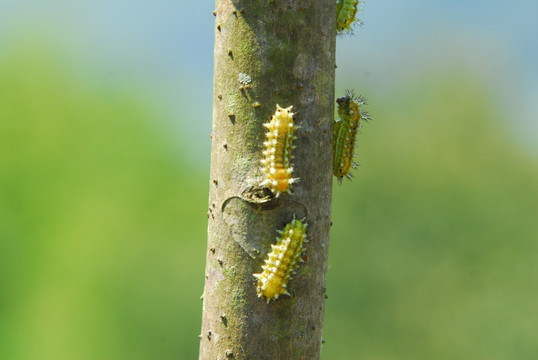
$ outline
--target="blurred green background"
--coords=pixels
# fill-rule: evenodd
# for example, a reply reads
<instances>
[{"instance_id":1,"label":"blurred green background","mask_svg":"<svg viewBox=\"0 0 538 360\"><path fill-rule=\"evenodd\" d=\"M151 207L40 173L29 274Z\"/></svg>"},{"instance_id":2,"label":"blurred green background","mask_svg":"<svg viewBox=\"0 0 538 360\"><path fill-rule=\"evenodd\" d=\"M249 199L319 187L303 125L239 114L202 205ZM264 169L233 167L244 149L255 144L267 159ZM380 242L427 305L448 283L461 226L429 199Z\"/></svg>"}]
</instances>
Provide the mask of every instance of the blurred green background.
<instances>
[{"instance_id":1,"label":"blurred green background","mask_svg":"<svg viewBox=\"0 0 538 360\"><path fill-rule=\"evenodd\" d=\"M212 88L213 2L182 4L171 1L0 1L0 360L93 359L197 359L205 260ZM325 315L323 358L383 360L504 359L538 359L538 125L538 26L532 14L538 13L538 5L531 2L419 2L373 1L362 6L365 25L352 37L338 38L337 96L349 87L366 96L374 122L364 125L357 154L360 165L353 182L335 183L327 305Z\"/></svg>"}]
</instances>

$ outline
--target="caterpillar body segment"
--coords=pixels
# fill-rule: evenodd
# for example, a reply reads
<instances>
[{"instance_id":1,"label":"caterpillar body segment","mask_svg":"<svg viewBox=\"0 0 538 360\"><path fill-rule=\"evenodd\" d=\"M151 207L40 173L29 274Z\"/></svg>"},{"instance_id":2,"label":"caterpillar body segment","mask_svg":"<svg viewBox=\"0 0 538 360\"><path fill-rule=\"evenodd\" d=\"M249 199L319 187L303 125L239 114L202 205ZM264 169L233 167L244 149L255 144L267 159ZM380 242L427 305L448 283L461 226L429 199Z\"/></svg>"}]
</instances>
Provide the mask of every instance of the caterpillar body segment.
<instances>
[{"instance_id":1,"label":"caterpillar body segment","mask_svg":"<svg viewBox=\"0 0 538 360\"><path fill-rule=\"evenodd\" d=\"M368 114L361 110L361 106L365 105L365 100L361 97L356 97L352 91L348 91L345 96L337 99L339 118L333 123L333 173L337 178L340 183L344 176L350 178L352 178L351 169L358 166L353 162L356 138L360 133L359 129L361 125L361 120L368 121L369 119Z\"/></svg>"},{"instance_id":2,"label":"caterpillar body segment","mask_svg":"<svg viewBox=\"0 0 538 360\"><path fill-rule=\"evenodd\" d=\"M301 255L304 250L304 243L307 242L306 237L306 232L307 224L300 220L295 219L288 223L277 238L277 243L271 245L271 252L268 253L262 266L262 272L252 275L258 279L256 291L257 290L258 297L264 297L268 303L272 300L277 300L281 294L290 295L287 289L288 283L294 273L299 262L303 262Z\"/></svg>"},{"instance_id":3,"label":"caterpillar body segment","mask_svg":"<svg viewBox=\"0 0 538 360\"><path fill-rule=\"evenodd\" d=\"M358 11L358 5L361 2L357 0L337 0L336 8L337 8L336 28L338 33L344 32L346 31L351 32L353 23L357 22L356 15Z\"/></svg>"},{"instance_id":4,"label":"caterpillar body segment","mask_svg":"<svg viewBox=\"0 0 538 360\"><path fill-rule=\"evenodd\" d=\"M263 186L267 186L278 197L281 193L286 192L290 193L290 185L300 180L297 178L292 178L293 166L292 161L294 157L291 152L295 147L292 142L297 138L294 134L297 127L294 123L294 114L292 111L293 106L283 108L276 104L277 109L270 122L263 124L268 130L266 134L265 149L263 152L265 158L261 160L263 165L262 169L265 177L261 184Z\"/></svg>"}]
</instances>

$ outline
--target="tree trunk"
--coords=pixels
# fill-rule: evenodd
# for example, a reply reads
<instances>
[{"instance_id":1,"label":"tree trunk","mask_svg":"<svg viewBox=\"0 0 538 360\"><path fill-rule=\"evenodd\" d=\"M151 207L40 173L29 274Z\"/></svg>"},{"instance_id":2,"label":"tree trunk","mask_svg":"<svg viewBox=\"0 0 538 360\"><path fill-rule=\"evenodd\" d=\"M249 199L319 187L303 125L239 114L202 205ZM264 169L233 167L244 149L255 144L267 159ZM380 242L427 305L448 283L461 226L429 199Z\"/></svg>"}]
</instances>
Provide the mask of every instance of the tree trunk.
<instances>
[{"instance_id":1,"label":"tree trunk","mask_svg":"<svg viewBox=\"0 0 538 360\"><path fill-rule=\"evenodd\" d=\"M319 359L321 343L329 238L332 182L332 126L334 109L335 21L335 0L257 0L216 0L216 9L214 95L208 237L200 355L200 360L233 359L257 360L264 359ZM291 296L284 295L269 303L257 296L255 273L260 273L263 262L280 230L293 219L305 219L308 224L304 260L287 286ZM262 124L269 122L276 109L276 103L285 108L293 105L295 124L300 127L296 132L293 177L301 180L290 187L292 194L284 193L277 197L260 184L264 178L262 163L266 128Z\"/></svg>"}]
</instances>

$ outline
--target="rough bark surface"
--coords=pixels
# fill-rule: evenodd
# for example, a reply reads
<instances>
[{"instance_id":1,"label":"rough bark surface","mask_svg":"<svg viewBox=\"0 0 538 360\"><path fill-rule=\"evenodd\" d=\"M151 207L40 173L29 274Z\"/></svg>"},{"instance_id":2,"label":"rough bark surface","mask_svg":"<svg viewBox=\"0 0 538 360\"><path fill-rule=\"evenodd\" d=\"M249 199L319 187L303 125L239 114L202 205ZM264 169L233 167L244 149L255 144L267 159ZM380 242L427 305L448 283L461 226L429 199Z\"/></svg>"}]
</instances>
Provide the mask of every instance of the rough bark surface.
<instances>
[{"instance_id":1,"label":"rough bark surface","mask_svg":"<svg viewBox=\"0 0 538 360\"><path fill-rule=\"evenodd\" d=\"M335 0L277 1L217 0L215 14L215 61L211 172L210 184L208 242L200 352L200 360L231 359L301 359L314 360L320 357L329 238L332 179L332 126L334 105L335 29ZM279 231L294 218L306 218L308 242L303 256L306 260L288 284L288 289L292 296L283 296L268 304L256 294L257 279L252 274L261 272L261 266ZM301 181L292 185L292 193L274 197L268 189L259 185L263 179L262 163L266 128L261 125L268 122L275 111L277 103L283 107L294 106L295 122L298 126L293 175Z\"/></svg>"}]
</instances>

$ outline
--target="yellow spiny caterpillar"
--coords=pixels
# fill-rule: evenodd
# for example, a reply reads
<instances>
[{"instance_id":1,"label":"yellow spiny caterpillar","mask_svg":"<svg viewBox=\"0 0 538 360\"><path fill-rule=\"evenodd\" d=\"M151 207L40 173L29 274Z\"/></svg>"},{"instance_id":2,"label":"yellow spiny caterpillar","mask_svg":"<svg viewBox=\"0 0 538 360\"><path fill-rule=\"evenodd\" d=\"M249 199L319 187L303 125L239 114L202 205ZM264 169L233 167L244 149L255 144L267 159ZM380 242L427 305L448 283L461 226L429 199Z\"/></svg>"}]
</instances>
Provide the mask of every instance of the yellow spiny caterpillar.
<instances>
[{"instance_id":1,"label":"yellow spiny caterpillar","mask_svg":"<svg viewBox=\"0 0 538 360\"><path fill-rule=\"evenodd\" d=\"M272 251L267 254L264 265L262 265L263 272L253 275L258 279L257 290L258 297L265 297L268 304L271 299L276 299L283 294L290 295L287 290L287 284L295 270L298 262L303 262L301 255L304 249L303 245L306 241L306 230L307 224L300 220L294 219L286 225L284 229L277 238L277 245L271 244Z\"/></svg>"},{"instance_id":2,"label":"yellow spiny caterpillar","mask_svg":"<svg viewBox=\"0 0 538 360\"><path fill-rule=\"evenodd\" d=\"M292 151L295 147L292 142L297 138L294 134L297 127L294 123L294 115L291 111L293 107L283 108L276 104L277 109L270 122L263 124L269 130L266 134L267 139L263 144L267 147L263 152L265 158L261 161L264 166L263 170L265 174L265 178L261 185L269 187L278 197L283 192L290 192L290 185L299 180L296 178L292 178L293 166L291 162L293 158Z\"/></svg>"},{"instance_id":3,"label":"yellow spiny caterpillar","mask_svg":"<svg viewBox=\"0 0 538 360\"><path fill-rule=\"evenodd\" d=\"M337 32L351 31L351 27L354 22L357 22L356 17L358 10L358 4L361 2L357 0L337 0L337 6L336 16L337 14L336 24Z\"/></svg>"},{"instance_id":4,"label":"yellow spiny caterpillar","mask_svg":"<svg viewBox=\"0 0 538 360\"><path fill-rule=\"evenodd\" d=\"M370 116L359 108L366 103L362 97L356 97L352 91L347 91L346 96L337 99L339 119L335 120L333 127L333 173L341 184L341 179L345 176L351 179L352 175L350 172L351 168L357 167L353 160L355 145L355 140L357 133L361 133L357 130L361 125L361 120L368 121Z\"/></svg>"}]
</instances>

